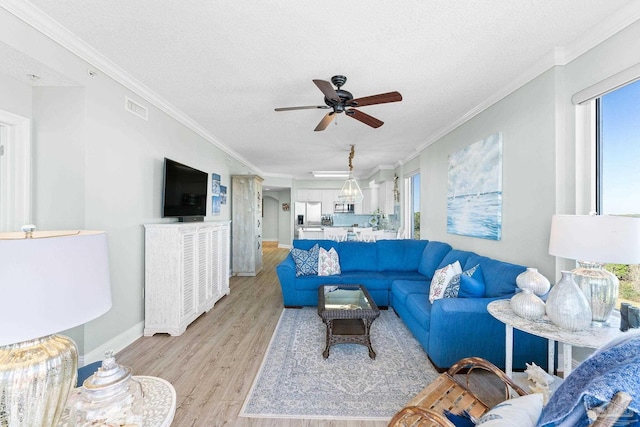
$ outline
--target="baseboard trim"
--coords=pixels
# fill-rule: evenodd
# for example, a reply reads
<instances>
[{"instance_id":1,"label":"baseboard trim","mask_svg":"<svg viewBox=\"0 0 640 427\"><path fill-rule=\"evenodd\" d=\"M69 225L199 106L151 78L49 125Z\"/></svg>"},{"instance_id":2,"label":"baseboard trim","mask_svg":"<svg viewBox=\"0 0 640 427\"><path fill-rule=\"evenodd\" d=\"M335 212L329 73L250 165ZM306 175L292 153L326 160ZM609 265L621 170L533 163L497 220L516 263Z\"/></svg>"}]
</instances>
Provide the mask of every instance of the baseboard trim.
<instances>
[{"instance_id":1,"label":"baseboard trim","mask_svg":"<svg viewBox=\"0 0 640 427\"><path fill-rule=\"evenodd\" d=\"M291 249L291 245L279 244L278 243L278 248L283 249Z\"/></svg>"},{"instance_id":2,"label":"baseboard trim","mask_svg":"<svg viewBox=\"0 0 640 427\"><path fill-rule=\"evenodd\" d=\"M107 351L111 351L115 354L127 347L139 338L143 336L144 321L142 321L95 349L78 357L78 366L81 367L100 360L104 360L104 353Z\"/></svg>"}]
</instances>

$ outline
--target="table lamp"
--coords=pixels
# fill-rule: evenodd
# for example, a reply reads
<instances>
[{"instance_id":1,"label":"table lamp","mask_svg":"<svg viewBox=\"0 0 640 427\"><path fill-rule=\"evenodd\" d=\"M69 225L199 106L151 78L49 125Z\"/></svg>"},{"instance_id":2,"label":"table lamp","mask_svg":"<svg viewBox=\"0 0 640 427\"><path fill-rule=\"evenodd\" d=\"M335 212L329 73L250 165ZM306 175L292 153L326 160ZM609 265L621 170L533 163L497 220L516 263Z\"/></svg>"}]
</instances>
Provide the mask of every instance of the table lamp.
<instances>
[{"instance_id":1,"label":"table lamp","mask_svg":"<svg viewBox=\"0 0 640 427\"><path fill-rule=\"evenodd\" d=\"M549 249L549 253L559 257L577 260L580 266L572 271L574 280L588 299L592 313L592 326L605 326L617 300L619 288L619 281L615 275L604 269L605 263L624 264L640 264L640 218L624 216L594 215L554 215L552 219Z\"/></svg>"},{"instance_id":2,"label":"table lamp","mask_svg":"<svg viewBox=\"0 0 640 427\"><path fill-rule=\"evenodd\" d=\"M22 233L0 233L0 300L2 304L0 311L0 425L19 426L55 426L62 415L69 392L75 385L77 373L77 347L71 339L55 333L81 325L106 313L111 308L111 296L106 233L99 231L56 231L36 232L34 226L25 226Z\"/></svg>"}]
</instances>

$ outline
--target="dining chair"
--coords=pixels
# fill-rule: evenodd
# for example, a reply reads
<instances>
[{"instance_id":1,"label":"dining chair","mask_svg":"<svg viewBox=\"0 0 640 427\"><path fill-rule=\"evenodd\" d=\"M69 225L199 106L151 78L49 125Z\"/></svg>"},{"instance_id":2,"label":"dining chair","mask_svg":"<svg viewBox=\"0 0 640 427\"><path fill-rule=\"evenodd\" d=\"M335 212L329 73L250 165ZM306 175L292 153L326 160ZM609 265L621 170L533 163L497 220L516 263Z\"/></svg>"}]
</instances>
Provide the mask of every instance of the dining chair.
<instances>
[{"instance_id":1,"label":"dining chair","mask_svg":"<svg viewBox=\"0 0 640 427\"><path fill-rule=\"evenodd\" d=\"M324 239L331 240L339 242L343 242L347 240L348 231L344 228L328 228L324 230Z\"/></svg>"}]
</instances>

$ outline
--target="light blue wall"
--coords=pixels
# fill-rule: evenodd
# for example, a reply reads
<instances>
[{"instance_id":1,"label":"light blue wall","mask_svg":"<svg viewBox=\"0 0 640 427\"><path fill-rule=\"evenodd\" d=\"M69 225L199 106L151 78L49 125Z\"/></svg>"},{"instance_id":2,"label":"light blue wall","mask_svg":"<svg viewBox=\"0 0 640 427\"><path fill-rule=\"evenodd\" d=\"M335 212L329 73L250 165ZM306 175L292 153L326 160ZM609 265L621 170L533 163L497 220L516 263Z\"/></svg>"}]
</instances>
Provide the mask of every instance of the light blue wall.
<instances>
[{"instance_id":1,"label":"light blue wall","mask_svg":"<svg viewBox=\"0 0 640 427\"><path fill-rule=\"evenodd\" d=\"M548 277L552 277L554 272L554 259L547 254L548 238L551 217L555 210L555 107L554 103L555 83L555 70L551 70L467 122L421 152L421 238L448 242L456 248L468 250L492 257L537 268ZM503 132L503 179L502 238L498 241L447 234L447 189L448 155L498 132Z\"/></svg>"}]
</instances>

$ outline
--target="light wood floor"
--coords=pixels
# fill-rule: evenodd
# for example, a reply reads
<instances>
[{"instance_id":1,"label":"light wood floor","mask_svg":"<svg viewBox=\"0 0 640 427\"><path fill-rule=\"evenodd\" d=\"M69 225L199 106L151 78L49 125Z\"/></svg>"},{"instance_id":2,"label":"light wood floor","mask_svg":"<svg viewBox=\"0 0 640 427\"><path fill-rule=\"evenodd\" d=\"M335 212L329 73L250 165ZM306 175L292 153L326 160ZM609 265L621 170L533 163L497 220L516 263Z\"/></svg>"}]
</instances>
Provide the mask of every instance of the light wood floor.
<instances>
[{"instance_id":1,"label":"light wood floor","mask_svg":"<svg viewBox=\"0 0 640 427\"><path fill-rule=\"evenodd\" d=\"M316 427L386 427L386 422L304 420L296 419L262 419L237 417L257 373L273 332L283 309L280 287L274 268L289 252L267 243L264 248L263 270L257 277L233 277L230 281L231 294L218 301L213 309L193 322L181 336L175 337L163 334L140 338L116 356L119 363L132 367L134 375L146 375L162 377L174 385L177 396L177 409L172 427L199 426Z\"/></svg>"}]
</instances>

